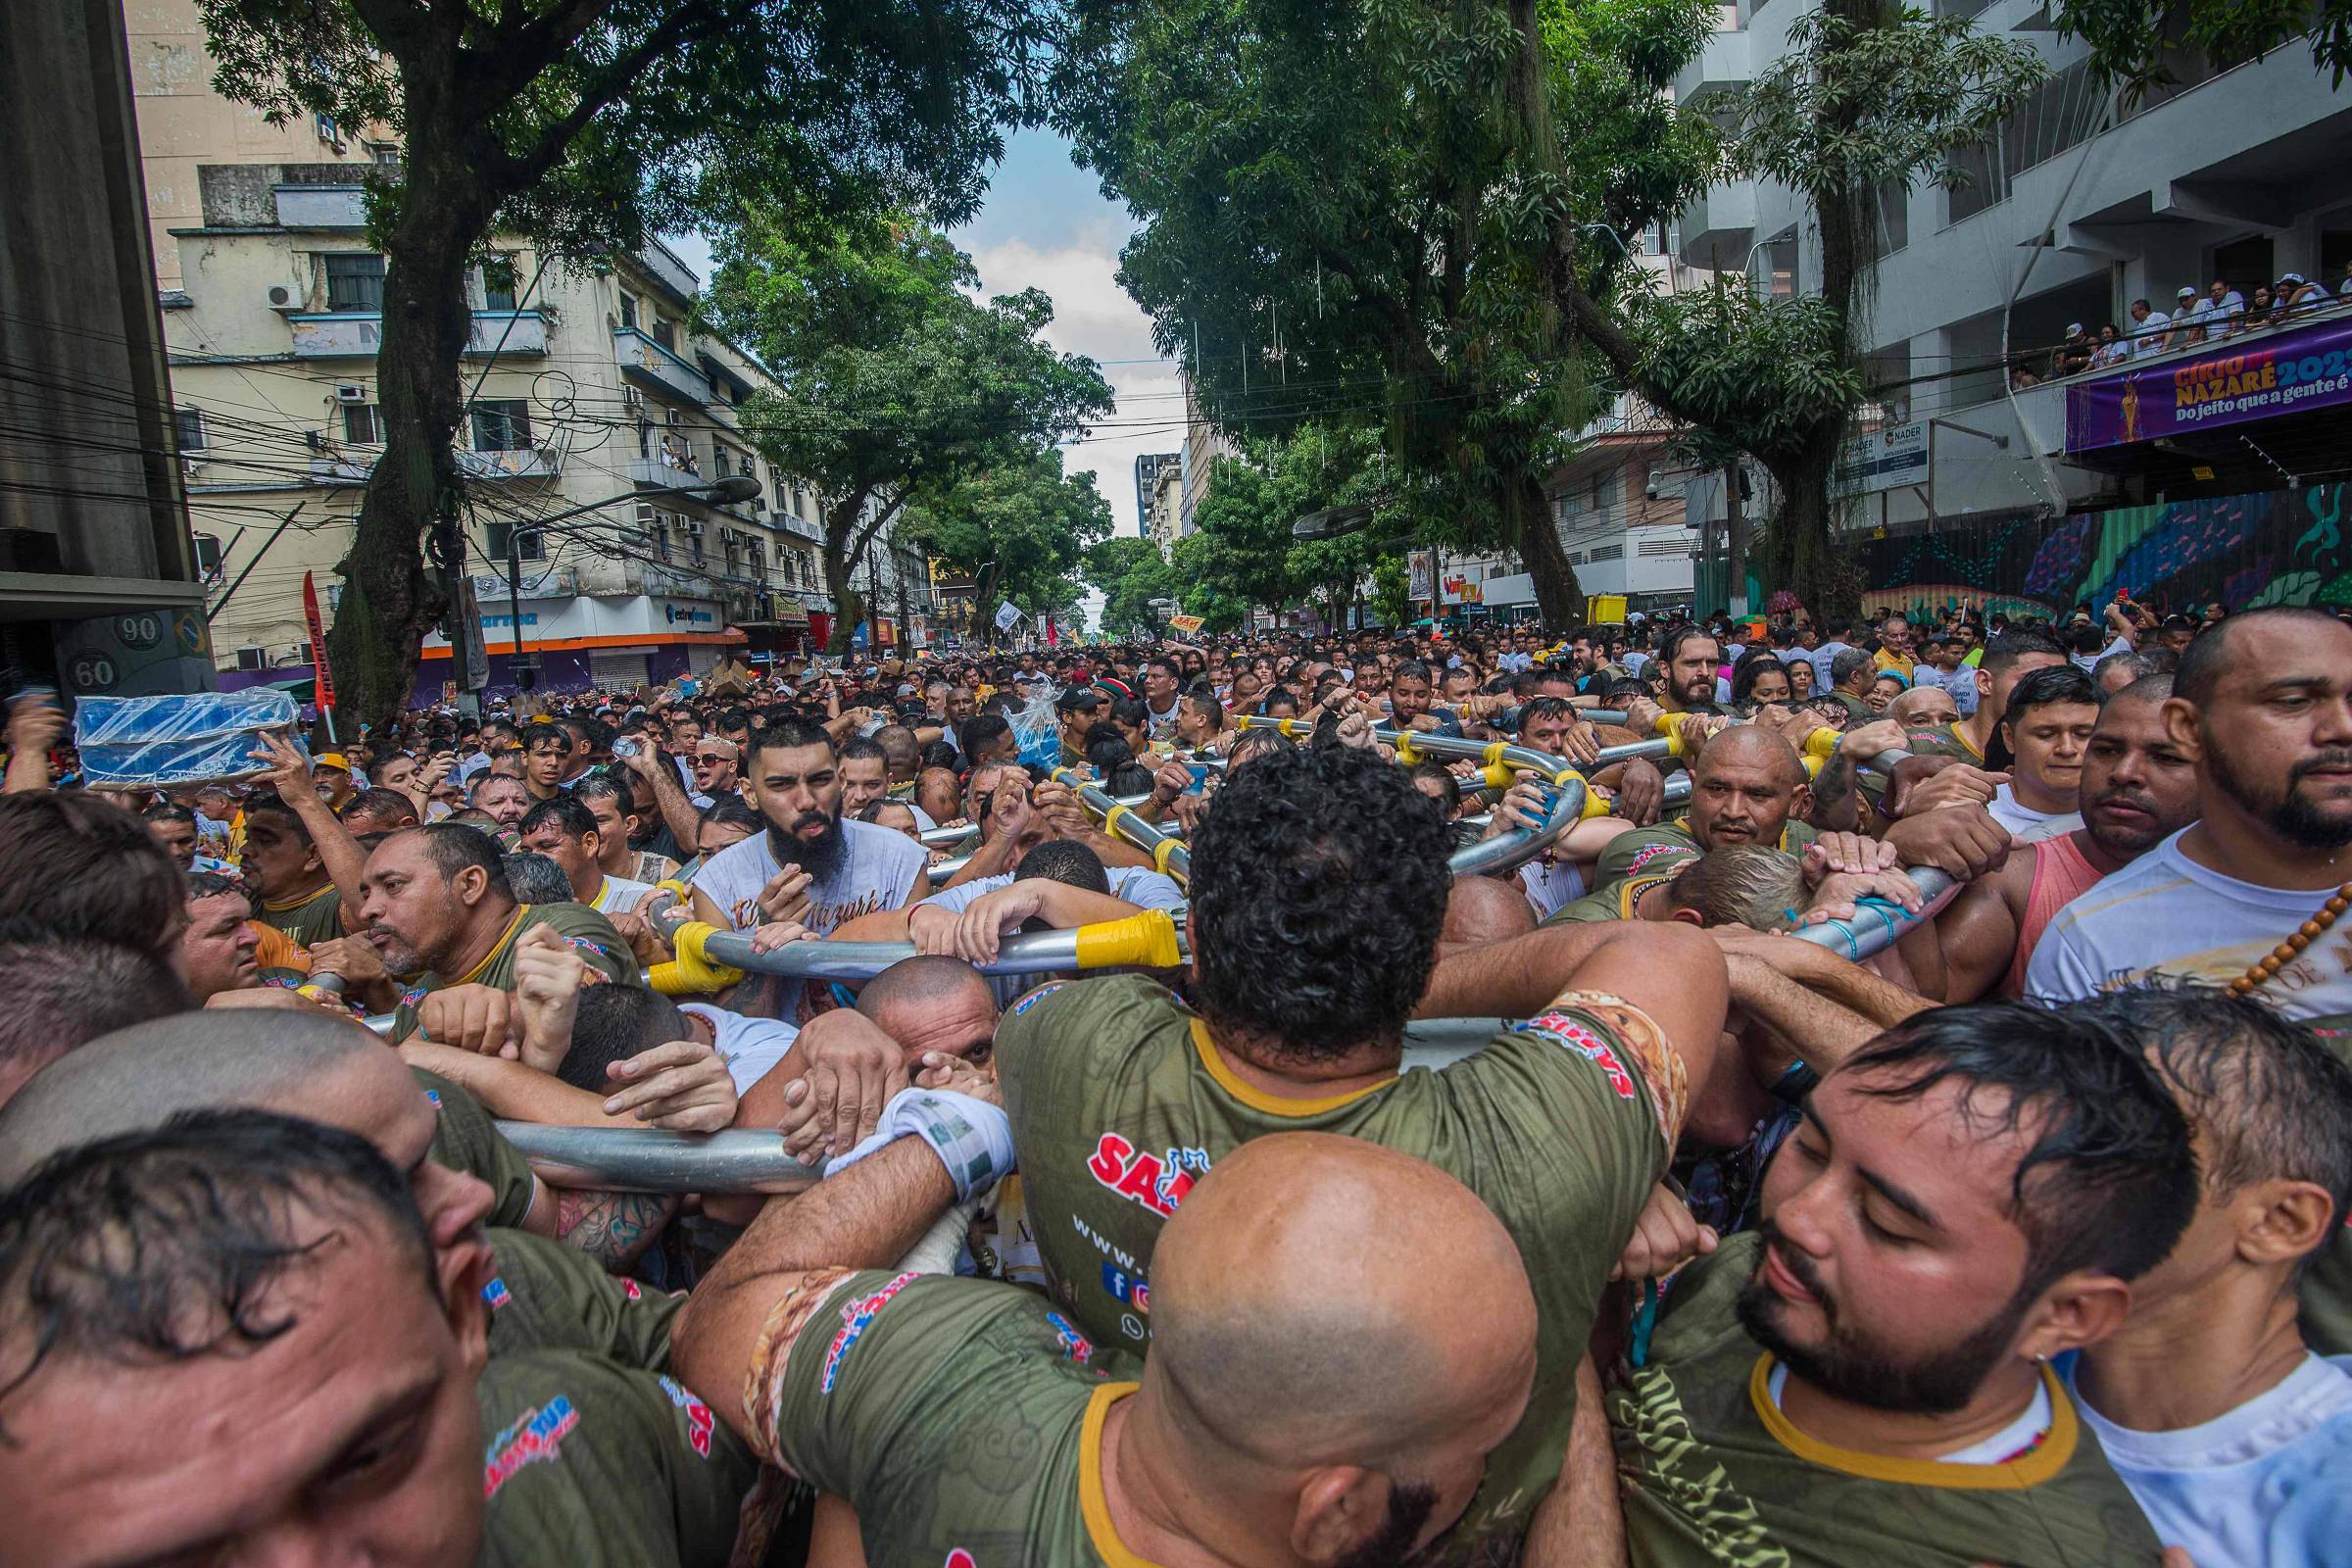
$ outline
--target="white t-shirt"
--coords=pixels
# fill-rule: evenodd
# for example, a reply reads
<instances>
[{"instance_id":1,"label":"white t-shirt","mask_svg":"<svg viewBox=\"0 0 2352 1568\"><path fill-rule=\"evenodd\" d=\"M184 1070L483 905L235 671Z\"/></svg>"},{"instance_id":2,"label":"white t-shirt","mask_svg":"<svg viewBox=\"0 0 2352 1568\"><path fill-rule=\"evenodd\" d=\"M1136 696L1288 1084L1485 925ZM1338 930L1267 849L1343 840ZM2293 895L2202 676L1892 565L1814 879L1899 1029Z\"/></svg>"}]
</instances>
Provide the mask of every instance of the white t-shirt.
<instances>
[{"instance_id":1,"label":"white t-shirt","mask_svg":"<svg viewBox=\"0 0 2352 1568\"><path fill-rule=\"evenodd\" d=\"M1159 908L1175 913L1187 908L1184 891L1167 875L1140 866L1105 867L1109 888L1109 896L1147 909ZM1004 873L976 879L923 899L920 903L959 912L985 894L1009 886L1015 879L1012 873Z\"/></svg>"},{"instance_id":2,"label":"white t-shirt","mask_svg":"<svg viewBox=\"0 0 2352 1568\"><path fill-rule=\"evenodd\" d=\"M2083 998L2157 973L2224 986L2246 972L2320 909L2336 890L2278 890L2236 880L2194 862L2180 849L2184 829L2063 907L2048 926L2028 966L2026 993L2035 999L2060 1002ZM2257 992L2290 1018L2311 1019L2352 1012L2352 931L2338 925L2314 942Z\"/></svg>"},{"instance_id":3,"label":"white t-shirt","mask_svg":"<svg viewBox=\"0 0 2352 1568\"><path fill-rule=\"evenodd\" d=\"M785 1058L797 1037L797 1028L779 1019L742 1015L705 1003L678 1003L681 1011L704 1019L714 1030L714 1049L726 1065L739 1096Z\"/></svg>"},{"instance_id":4,"label":"white t-shirt","mask_svg":"<svg viewBox=\"0 0 2352 1568\"><path fill-rule=\"evenodd\" d=\"M2234 1568L2316 1568L2352 1562L2352 1357L2327 1358L2314 1353L2277 1386L2211 1422L2181 1430L2147 1432L2116 1426L2077 1395L2077 1405L2116 1472L2133 1494L2163 1545L2184 1547L2195 1564L2228 1564Z\"/></svg>"},{"instance_id":5,"label":"white t-shirt","mask_svg":"<svg viewBox=\"0 0 2352 1568\"><path fill-rule=\"evenodd\" d=\"M601 913L610 914L632 910L639 899L653 890L653 884L607 875L593 906Z\"/></svg>"},{"instance_id":6,"label":"white t-shirt","mask_svg":"<svg viewBox=\"0 0 2352 1568\"><path fill-rule=\"evenodd\" d=\"M2037 1380L2033 1399L2019 1417L1999 1431L1960 1450L1937 1456L1937 1463L1986 1466L2010 1462L2044 1439L2054 1425L2054 1406L2046 1380ZM1776 1407L1784 1407L1784 1393L1788 1374L1787 1365L1776 1362L1768 1378L1768 1394Z\"/></svg>"},{"instance_id":7,"label":"white t-shirt","mask_svg":"<svg viewBox=\"0 0 2352 1568\"><path fill-rule=\"evenodd\" d=\"M1585 881L1576 863L1564 858L1546 865L1540 858L1522 865L1517 872L1518 881L1539 922L1588 892Z\"/></svg>"},{"instance_id":8,"label":"white t-shirt","mask_svg":"<svg viewBox=\"0 0 2352 1568\"><path fill-rule=\"evenodd\" d=\"M1993 797L1986 807L1987 812L2014 835L2030 843L2063 835L2084 826L2081 811L2058 813L2041 812L2025 807L2015 799L2010 783L1997 786Z\"/></svg>"},{"instance_id":9,"label":"white t-shirt","mask_svg":"<svg viewBox=\"0 0 2352 1568\"><path fill-rule=\"evenodd\" d=\"M2170 324L2170 317L2162 311L2152 311L2132 327L2133 341L2132 353L2134 357L2147 357L2163 351Z\"/></svg>"},{"instance_id":10,"label":"white t-shirt","mask_svg":"<svg viewBox=\"0 0 2352 1568\"><path fill-rule=\"evenodd\" d=\"M902 907L928 862L922 847L900 833L871 824L843 819L839 824L849 848L836 871L811 887L808 928L820 937L863 914ZM768 834L764 830L712 856L695 874L693 886L719 907L735 930L749 930L760 923L757 895L781 869L770 850Z\"/></svg>"}]
</instances>

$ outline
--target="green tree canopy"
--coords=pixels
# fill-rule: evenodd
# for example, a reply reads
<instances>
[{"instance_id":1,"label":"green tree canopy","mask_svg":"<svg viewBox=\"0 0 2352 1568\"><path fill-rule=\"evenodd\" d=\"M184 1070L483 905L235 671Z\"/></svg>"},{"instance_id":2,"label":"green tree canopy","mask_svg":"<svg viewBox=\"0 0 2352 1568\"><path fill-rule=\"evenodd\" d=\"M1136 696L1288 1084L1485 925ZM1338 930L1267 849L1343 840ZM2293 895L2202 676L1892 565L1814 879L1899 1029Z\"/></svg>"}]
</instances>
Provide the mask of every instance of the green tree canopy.
<instances>
[{"instance_id":1,"label":"green tree canopy","mask_svg":"<svg viewBox=\"0 0 2352 1568\"><path fill-rule=\"evenodd\" d=\"M370 171L372 228L388 260L377 378L385 448L365 493L329 650L339 684L361 717L383 720L406 701L422 636L445 612L448 584L425 575L423 542L432 532L445 577L464 571L455 518L464 484L451 444L465 414L459 367L471 330L465 270L494 233L517 233L577 266L642 245L648 235L716 221L755 198L810 220L908 205L955 222L974 208L985 171L1002 153L999 124L1027 117L1053 36L1054 14L1025 0L928 0L918 8L822 0L514 0L423 4L408 0L198 0L222 91L278 121L318 112L351 127L385 121L402 138L402 163Z\"/></svg>"},{"instance_id":2,"label":"green tree canopy","mask_svg":"<svg viewBox=\"0 0 2352 1568\"><path fill-rule=\"evenodd\" d=\"M1112 407L1111 390L1090 359L1056 354L1039 335L1053 318L1052 301L1035 289L980 303L968 295L978 279L969 260L938 233L914 222L847 225L813 236L767 216L756 216L724 236L707 309L710 319L752 348L777 377L779 391L758 394L744 406L745 430L771 461L813 481L826 498L823 557L829 592L846 604L850 569L869 540L906 505L927 495L949 508L958 487L997 471L1020 491L1056 442L1079 433ZM1058 457L1051 463L1054 482L1061 482Z\"/></svg>"},{"instance_id":3,"label":"green tree canopy","mask_svg":"<svg viewBox=\"0 0 2352 1568\"><path fill-rule=\"evenodd\" d=\"M1174 566L1152 540L1132 535L1103 539L1087 550L1085 578L1106 597L1101 616L1101 630L1112 636L1149 635L1163 625L1152 600L1180 600L1181 581Z\"/></svg>"},{"instance_id":4,"label":"green tree canopy","mask_svg":"<svg viewBox=\"0 0 2352 1568\"><path fill-rule=\"evenodd\" d=\"M1663 88L1706 34L1704 0L1547 0L1546 23L1563 42L1558 71L1537 65L1570 133L1571 174L1531 191L1514 149L1522 128L1495 106L1526 62L1511 7L1351 0L1305 11L1283 0L1137 0L1096 12L1067 60L1059 116L1085 159L1140 219L1122 258L1121 280L1152 316L1162 351L1183 358L1210 418L1242 440L1274 439L1305 422L1357 423L1382 432L1395 466L1448 496L1445 512L1470 541L1522 549L1548 611L1562 615L1581 598L1544 507L1544 481L1565 453L1561 437L1598 412L1582 362L1543 285L1548 250L1525 242L1532 221L1552 209L1630 233L1680 209L1713 170L1711 127L1677 112ZM1604 296L1632 273L1622 245L1593 266L1585 284Z\"/></svg>"},{"instance_id":5,"label":"green tree canopy","mask_svg":"<svg viewBox=\"0 0 2352 1568\"><path fill-rule=\"evenodd\" d=\"M1089 470L1065 475L1060 451L1049 449L1018 462L956 481L936 497L927 496L909 505L900 535L977 584L975 601L986 614L1006 599L1031 616L1066 618L1083 594L1072 573L1091 559L1090 548L1111 530L1111 511Z\"/></svg>"}]
</instances>

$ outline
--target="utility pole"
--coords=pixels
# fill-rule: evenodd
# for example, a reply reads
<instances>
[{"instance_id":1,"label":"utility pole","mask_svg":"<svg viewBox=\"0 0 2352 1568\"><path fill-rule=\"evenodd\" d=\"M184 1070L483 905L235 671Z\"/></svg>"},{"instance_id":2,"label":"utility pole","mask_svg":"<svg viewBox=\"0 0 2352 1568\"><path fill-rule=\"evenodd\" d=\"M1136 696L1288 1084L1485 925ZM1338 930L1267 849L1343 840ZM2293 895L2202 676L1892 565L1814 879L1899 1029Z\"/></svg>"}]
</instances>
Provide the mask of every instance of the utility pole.
<instances>
[{"instance_id":1,"label":"utility pole","mask_svg":"<svg viewBox=\"0 0 2352 1568\"><path fill-rule=\"evenodd\" d=\"M1726 603L1734 617L1744 617L1748 612L1747 586L1745 568L1745 525L1740 490L1741 464L1736 457L1725 466L1727 576Z\"/></svg>"},{"instance_id":2,"label":"utility pole","mask_svg":"<svg viewBox=\"0 0 2352 1568\"><path fill-rule=\"evenodd\" d=\"M521 536L524 530L518 523L511 523L508 530L507 566L511 619L514 641L511 664L518 691L528 691L535 685L536 663L524 652L519 591Z\"/></svg>"}]
</instances>

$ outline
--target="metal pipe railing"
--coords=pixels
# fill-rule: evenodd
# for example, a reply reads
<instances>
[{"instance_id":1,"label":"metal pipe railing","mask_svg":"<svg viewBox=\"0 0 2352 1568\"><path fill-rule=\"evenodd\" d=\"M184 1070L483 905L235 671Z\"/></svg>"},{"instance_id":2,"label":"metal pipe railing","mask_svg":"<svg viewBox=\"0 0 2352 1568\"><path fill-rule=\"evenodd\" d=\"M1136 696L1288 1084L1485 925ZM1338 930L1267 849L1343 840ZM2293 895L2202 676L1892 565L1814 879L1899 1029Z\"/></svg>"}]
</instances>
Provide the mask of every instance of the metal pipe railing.
<instances>
[{"instance_id":1,"label":"metal pipe railing","mask_svg":"<svg viewBox=\"0 0 2352 1568\"><path fill-rule=\"evenodd\" d=\"M1857 912L1851 920L1835 920L1798 929L1792 933L1798 939L1822 946L1857 963L1892 946L1902 936L1944 909L1962 886L1940 870L1923 866L1905 870L1923 896L1921 910L1911 914L1889 901L1870 897L1857 901Z\"/></svg>"},{"instance_id":2,"label":"metal pipe railing","mask_svg":"<svg viewBox=\"0 0 2352 1568\"><path fill-rule=\"evenodd\" d=\"M654 1193L795 1193L816 1184L822 1168L804 1164L786 1152L779 1135L771 1131L728 1130L710 1134L676 1133L654 1129L561 1126L502 1119L496 1124L500 1133L553 1185L580 1190Z\"/></svg>"},{"instance_id":3,"label":"metal pipe railing","mask_svg":"<svg viewBox=\"0 0 2352 1568\"><path fill-rule=\"evenodd\" d=\"M1609 803L1589 792L1582 777L1569 769L1566 783L1547 787L1555 791L1544 822L1538 827L1517 829L1480 841L1455 852L1447 861L1453 876L1489 875L1512 869L1536 858L1584 818L1606 814Z\"/></svg>"},{"instance_id":4,"label":"metal pipe railing","mask_svg":"<svg viewBox=\"0 0 2352 1568\"><path fill-rule=\"evenodd\" d=\"M1069 786L1077 800L1102 826L1105 832L1152 856L1154 866L1183 885L1189 885L1189 850L1181 838L1173 832L1144 820L1132 809L1135 803L1123 802L1078 775L1076 768L1054 768L1052 777Z\"/></svg>"},{"instance_id":5,"label":"metal pipe railing","mask_svg":"<svg viewBox=\"0 0 2352 1568\"><path fill-rule=\"evenodd\" d=\"M974 966L984 975L1024 975L1123 966L1173 968L1187 961L1190 955L1171 917L1165 910L1146 910L1132 917L1063 930L1025 933L1004 938L996 960ZM913 943L816 941L792 942L763 953L754 951L749 934L703 929L698 949L708 961L752 973L839 980L867 980L896 963L918 955Z\"/></svg>"}]
</instances>

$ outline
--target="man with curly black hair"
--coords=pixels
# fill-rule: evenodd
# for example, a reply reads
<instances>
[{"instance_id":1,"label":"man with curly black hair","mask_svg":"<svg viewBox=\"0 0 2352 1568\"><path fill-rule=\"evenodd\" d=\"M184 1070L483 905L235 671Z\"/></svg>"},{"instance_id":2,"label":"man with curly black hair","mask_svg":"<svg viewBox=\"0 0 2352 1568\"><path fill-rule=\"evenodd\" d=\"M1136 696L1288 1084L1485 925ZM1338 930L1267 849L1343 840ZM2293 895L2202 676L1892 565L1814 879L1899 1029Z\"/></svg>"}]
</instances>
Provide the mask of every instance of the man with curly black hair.
<instances>
[{"instance_id":1,"label":"man with curly black hair","mask_svg":"<svg viewBox=\"0 0 2352 1568\"><path fill-rule=\"evenodd\" d=\"M1200 1174L1251 1139L1294 1130L1347 1134L1409 1152L1462 1180L1502 1219L1530 1264L1540 1315L1538 1389L1526 1419L1492 1458L1488 1485L1444 1554L1448 1560L1510 1546L1558 1474L1575 1402L1573 1379L1605 1284L1681 1128L1690 1084L1708 1081L1726 1011L1726 968L1717 947L1693 929L1623 924L1542 931L1436 960L1449 892L1447 825L1398 767L1351 748L1304 748L1262 756L1232 774L1194 840L1191 919L1194 1008L1143 977L1104 977L1044 988L1021 1000L999 1026L997 1058L1021 1160L1024 1199L1054 1297L1096 1341L1139 1349L1149 1338L1152 1255L1159 1231ZM1446 1070L1398 1075L1403 1024L1415 1012L1506 1014L1534 1020ZM1332 1331L1348 1332L1345 1291L1333 1297Z\"/></svg>"}]
</instances>

